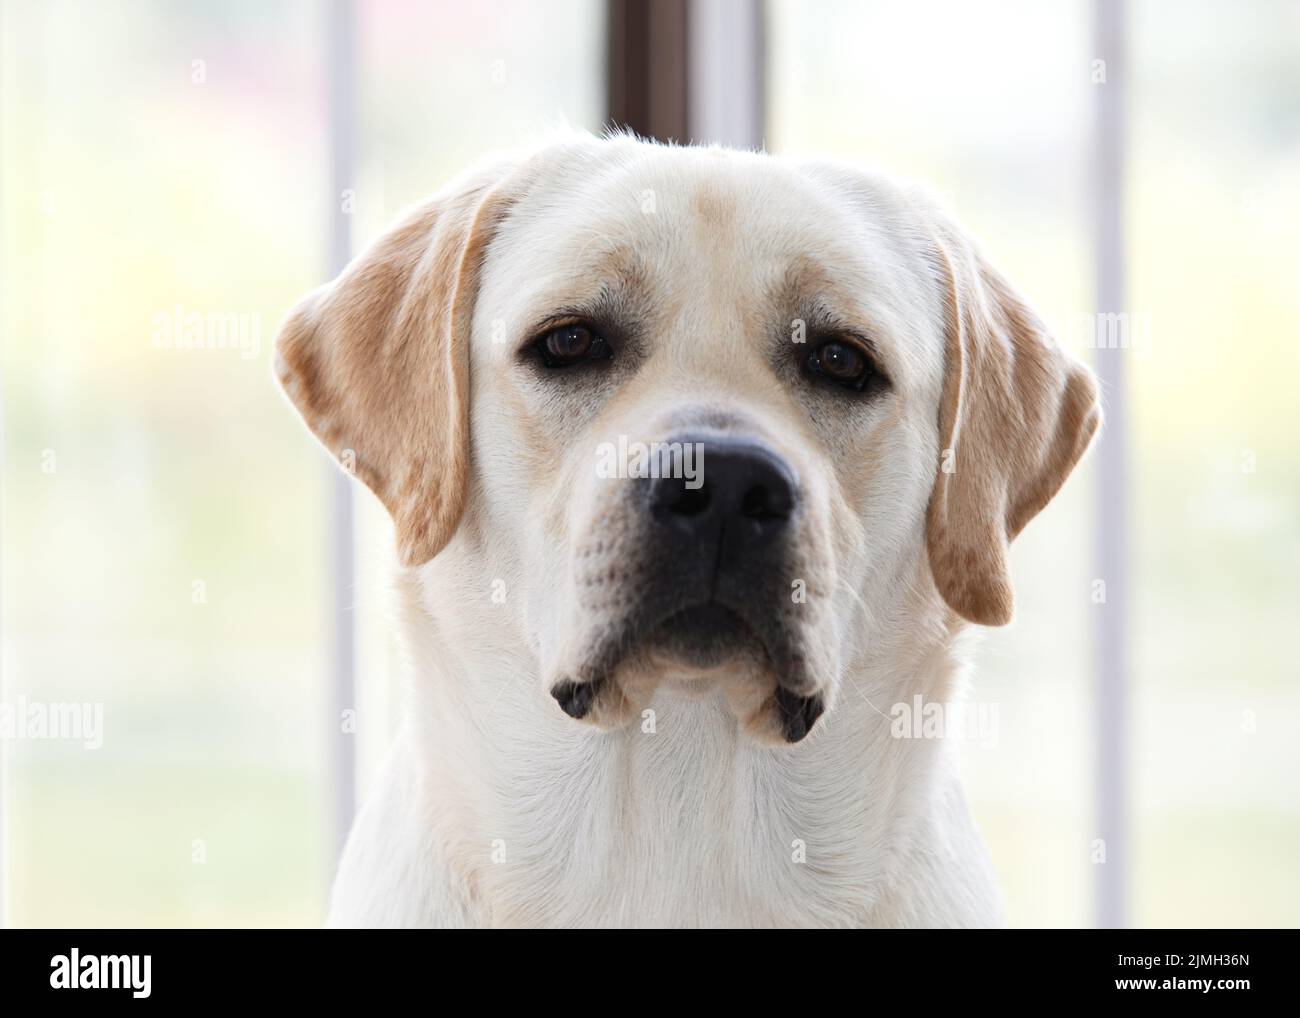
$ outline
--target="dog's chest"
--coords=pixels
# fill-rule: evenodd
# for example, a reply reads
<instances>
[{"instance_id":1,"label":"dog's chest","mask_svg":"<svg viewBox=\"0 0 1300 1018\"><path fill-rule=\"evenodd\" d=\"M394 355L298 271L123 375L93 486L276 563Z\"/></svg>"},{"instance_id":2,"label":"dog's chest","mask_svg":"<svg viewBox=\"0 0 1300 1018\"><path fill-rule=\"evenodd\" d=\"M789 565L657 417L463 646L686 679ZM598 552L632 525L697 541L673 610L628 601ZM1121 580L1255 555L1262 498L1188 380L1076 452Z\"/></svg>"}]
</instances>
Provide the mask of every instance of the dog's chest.
<instances>
[{"instance_id":1,"label":"dog's chest","mask_svg":"<svg viewBox=\"0 0 1300 1018\"><path fill-rule=\"evenodd\" d=\"M631 735L595 740L579 758L555 759L499 782L485 817L487 833L498 831L499 859L478 871L493 923L513 925L732 926L853 924L865 916L884 876L880 842L868 836L873 811L860 795L862 780L834 772L812 747L798 759L780 758L736 740L724 727L668 735Z\"/></svg>"}]
</instances>

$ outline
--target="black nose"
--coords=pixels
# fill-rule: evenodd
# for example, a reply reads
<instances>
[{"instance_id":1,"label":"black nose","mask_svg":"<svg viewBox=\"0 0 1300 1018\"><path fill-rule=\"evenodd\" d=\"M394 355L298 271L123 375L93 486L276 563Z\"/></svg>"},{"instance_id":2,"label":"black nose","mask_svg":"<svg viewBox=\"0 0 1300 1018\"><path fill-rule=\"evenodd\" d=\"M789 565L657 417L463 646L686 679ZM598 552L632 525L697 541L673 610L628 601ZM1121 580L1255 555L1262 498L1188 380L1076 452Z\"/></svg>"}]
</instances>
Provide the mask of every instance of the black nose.
<instances>
[{"instance_id":1,"label":"black nose","mask_svg":"<svg viewBox=\"0 0 1300 1018\"><path fill-rule=\"evenodd\" d=\"M797 487L791 471L781 458L762 446L746 441L684 438L673 440L696 444L695 477L662 477L651 480L649 504L652 517L676 536L695 542L720 542L716 564L722 569L771 541L786 530L798 503Z\"/></svg>"}]
</instances>

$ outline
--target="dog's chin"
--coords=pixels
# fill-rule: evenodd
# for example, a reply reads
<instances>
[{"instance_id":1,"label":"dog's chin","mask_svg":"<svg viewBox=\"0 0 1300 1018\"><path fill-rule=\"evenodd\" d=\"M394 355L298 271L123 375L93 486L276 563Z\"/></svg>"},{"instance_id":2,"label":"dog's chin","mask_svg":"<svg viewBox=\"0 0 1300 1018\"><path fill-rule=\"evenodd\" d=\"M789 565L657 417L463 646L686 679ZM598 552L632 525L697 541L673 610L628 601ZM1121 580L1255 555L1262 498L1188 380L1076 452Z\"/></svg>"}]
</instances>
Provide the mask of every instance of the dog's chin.
<instances>
[{"instance_id":1,"label":"dog's chin","mask_svg":"<svg viewBox=\"0 0 1300 1018\"><path fill-rule=\"evenodd\" d=\"M693 697L720 691L729 709L747 733L763 744L784 746L803 740L823 712L825 702L822 694L800 695L792 692L777 668L761 635L738 613L724 605L710 602L677 611L624 648L620 654L583 682L562 682L552 687L552 695L569 716L609 729L622 727L640 716L658 690Z\"/></svg>"},{"instance_id":2,"label":"dog's chin","mask_svg":"<svg viewBox=\"0 0 1300 1018\"><path fill-rule=\"evenodd\" d=\"M722 604L711 602L679 611L657 626L645 641L653 663L677 670L707 672L742 661L758 663L756 659L767 659L760 636L735 612Z\"/></svg>"}]
</instances>

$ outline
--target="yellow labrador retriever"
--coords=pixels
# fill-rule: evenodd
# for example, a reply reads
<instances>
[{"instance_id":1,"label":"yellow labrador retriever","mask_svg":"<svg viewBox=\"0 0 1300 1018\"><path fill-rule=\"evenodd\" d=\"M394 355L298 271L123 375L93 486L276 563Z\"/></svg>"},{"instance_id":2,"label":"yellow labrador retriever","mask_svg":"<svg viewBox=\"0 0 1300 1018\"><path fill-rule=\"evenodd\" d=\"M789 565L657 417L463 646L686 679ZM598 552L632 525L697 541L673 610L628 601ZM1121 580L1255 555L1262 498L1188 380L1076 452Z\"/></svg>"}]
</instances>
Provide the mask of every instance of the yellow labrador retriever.
<instances>
[{"instance_id":1,"label":"yellow labrador retriever","mask_svg":"<svg viewBox=\"0 0 1300 1018\"><path fill-rule=\"evenodd\" d=\"M412 212L293 312L277 338L277 376L309 427L380 498L393 518L401 562L401 621L412 670L405 727L349 839L332 898L331 925L426 926L935 926L999 924L1000 899L959 782L952 740L900 738L878 705L952 700L962 668L959 637L969 624L1004 625L1013 614L1007 543L1053 497L1099 427L1098 388L959 229L919 196L875 175L759 154L581 135L473 171Z\"/></svg>"}]
</instances>

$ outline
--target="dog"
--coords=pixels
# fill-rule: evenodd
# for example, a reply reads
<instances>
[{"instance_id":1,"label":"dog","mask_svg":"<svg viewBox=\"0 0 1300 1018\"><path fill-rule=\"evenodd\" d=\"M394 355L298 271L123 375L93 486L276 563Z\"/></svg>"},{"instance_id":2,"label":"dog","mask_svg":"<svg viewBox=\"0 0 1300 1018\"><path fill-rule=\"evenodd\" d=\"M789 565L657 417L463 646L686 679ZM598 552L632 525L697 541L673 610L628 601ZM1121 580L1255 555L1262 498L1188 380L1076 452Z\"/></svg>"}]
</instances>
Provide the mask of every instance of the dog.
<instances>
[{"instance_id":1,"label":"dog","mask_svg":"<svg viewBox=\"0 0 1300 1018\"><path fill-rule=\"evenodd\" d=\"M958 778L954 740L894 738L887 705L958 699L972 626L1005 625L1014 611L1007 544L1047 504L1088 448L1101 420L1097 385L951 218L919 190L851 167L751 152L572 134L518 155L487 159L415 209L289 315L276 340L276 376L320 443L376 494L391 515L400 562L397 612L411 671L404 724L348 839L333 889L329 926L538 927L643 926L971 927L1002 924L1001 898Z\"/></svg>"}]
</instances>

